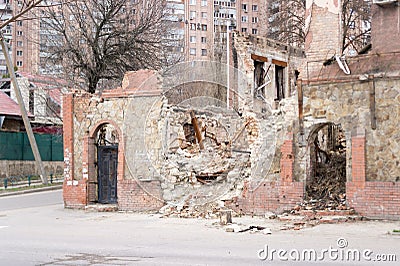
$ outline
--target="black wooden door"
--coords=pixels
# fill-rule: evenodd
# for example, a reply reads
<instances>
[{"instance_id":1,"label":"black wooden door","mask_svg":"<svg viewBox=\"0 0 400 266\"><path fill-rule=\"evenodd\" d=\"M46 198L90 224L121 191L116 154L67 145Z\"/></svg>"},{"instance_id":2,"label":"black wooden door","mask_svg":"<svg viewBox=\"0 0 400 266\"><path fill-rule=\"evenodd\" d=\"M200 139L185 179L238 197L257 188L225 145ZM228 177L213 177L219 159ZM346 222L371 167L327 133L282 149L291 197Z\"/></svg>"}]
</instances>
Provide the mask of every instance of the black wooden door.
<instances>
[{"instance_id":1,"label":"black wooden door","mask_svg":"<svg viewBox=\"0 0 400 266\"><path fill-rule=\"evenodd\" d=\"M98 201L101 203L117 203L117 178L118 146L98 146Z\"/></svg>"}]
</instances>

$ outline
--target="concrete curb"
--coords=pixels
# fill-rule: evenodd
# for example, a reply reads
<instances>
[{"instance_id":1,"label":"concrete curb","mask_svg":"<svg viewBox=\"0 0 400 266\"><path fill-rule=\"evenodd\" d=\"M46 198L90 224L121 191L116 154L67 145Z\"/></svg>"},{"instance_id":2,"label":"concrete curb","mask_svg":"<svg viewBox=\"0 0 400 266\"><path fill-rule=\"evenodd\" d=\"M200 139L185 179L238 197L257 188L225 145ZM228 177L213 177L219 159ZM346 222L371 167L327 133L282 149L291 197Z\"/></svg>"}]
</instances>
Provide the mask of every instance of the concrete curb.
<instances>
[{"instance_id":1,"label":"concrete curb","mask_svg":"<svg viewBox=\"0 0 400 266\"><path fill-rule=\"evenodd\" d=\"M28 194L32 193L39 192L49 191L62 189L63 185L54 185L56 186L42 187L43 188L30 189L18 191L6 193L0 193L0 198L3 197L18 195Z\"/></svg>"}]
</instances>

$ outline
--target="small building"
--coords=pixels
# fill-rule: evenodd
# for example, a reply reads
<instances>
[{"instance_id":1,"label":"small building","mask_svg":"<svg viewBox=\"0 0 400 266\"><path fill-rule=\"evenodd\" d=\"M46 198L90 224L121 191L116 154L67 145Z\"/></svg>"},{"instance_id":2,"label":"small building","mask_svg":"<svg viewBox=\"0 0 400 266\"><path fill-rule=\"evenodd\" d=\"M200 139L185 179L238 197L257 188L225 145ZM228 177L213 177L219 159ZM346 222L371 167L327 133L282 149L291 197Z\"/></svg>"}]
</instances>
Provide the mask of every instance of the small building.
<instances>
[{"instance_id":1,"label":"small building","mask_svg":"<svg viewBox=\"0 0 400 266\"><path fill-rule=\"evenodd\" d=\"M399 48L399 28L385 26L398 24L399 5L373 5L372 36L372 48L368 53L344 59L340 50L340 9L336 0L324 1L313 1L307 4L307 15L311 17L304 51L265 38L237 33L232 34L231 66L202 61L186 62L159 73L146 70L127 73L120 88L93 95L80 91L75 91L65 95L63 101L65 177L64 188L64 207L81 208L93 204L115 204L119 210L158 210L165 205L172 205L179 209L192 206L205 206L213 201L242 213L261 215L268 211L281 212L310 201L333 206L334 210L353 208L357 213L368 217L398 219L400 215L400 177L399 166L400 132L397 125L400 113ZM382 40L387 40L391 45L382 45Z\"/></svg>"},{"instance_id":2,"label":"small building","mask_svg":"<svg viewBox=\"0 0 400 266\"><path fill-rule=\"evenodd\" d=\"M63 152L62 121L60 118L60 102L61 96L60 89L52 89L34 88L37 83L32 83L25 77L19 76L17 79L20 86L25 105L36 140L44 163L45 169L48 174L59 175L63 174ZM38 172L22 118L21 112L12 88L10 79L1 79L0 89L0 178L15 176L20 176L37 175ZM52 115L43 115L51 112L42 113L48 109L56 110ZM57 116L57 107L58 109L58 119Z\"/></svg>"}]
</instances>

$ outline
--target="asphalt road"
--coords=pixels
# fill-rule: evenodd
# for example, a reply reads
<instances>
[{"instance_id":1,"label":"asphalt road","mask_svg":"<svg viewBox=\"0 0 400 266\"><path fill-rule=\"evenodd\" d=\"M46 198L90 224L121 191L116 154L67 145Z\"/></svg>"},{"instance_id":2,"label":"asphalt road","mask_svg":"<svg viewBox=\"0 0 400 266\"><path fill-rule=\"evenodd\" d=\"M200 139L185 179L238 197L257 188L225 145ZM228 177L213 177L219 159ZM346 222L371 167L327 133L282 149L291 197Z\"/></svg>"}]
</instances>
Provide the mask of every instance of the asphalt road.
<instances>
[{"instance_id":1,"label":"asphalt road","mask_svg":"<svg viewBox=\"0 0 400 266\"><path fill-rule=\"evenodd\" d=\"M57 190L55 191L39 192L37 193L25 194L0 198L0 211L13 210L28 208L44 206L59 204L63 204L62 197L62 190Z\"/></svg>"},{"instance_id":2,"label":"asphalt road","mask_svg":"<svg viewBox=\"0 0 400 266\"><path fill-rule=\"evenodd\" d=\"M386 232L400 227L400 222L364 222L335 225L323 225L298 231L279 231L281 224L277 221L250 217L234 218L235 221L245 225L253 224L258 225L271 226L272 235L264 235L260 233L228 233L221 227L216 225L217 220L162 218L158 215L129 213L98 213L64 209L61 200L61 191L49 192L0 199L0 265L271 265L355 265L398 265L400 260L400 236L390 235ZM285 256L271 258L271 251L280 249L288 251L295 250L314 249L320 254L323 249L338 249L337 238L343 238L347 243L346 249L371 250L376 254L395 254L397 262L382 263L376 261L345 261L338 259L333 260L326 256L323 261L308 260L294 261ZM260 260L259 255L263 256L267 246L269 257L265 260Z\"/></svg>"}]
</instances>

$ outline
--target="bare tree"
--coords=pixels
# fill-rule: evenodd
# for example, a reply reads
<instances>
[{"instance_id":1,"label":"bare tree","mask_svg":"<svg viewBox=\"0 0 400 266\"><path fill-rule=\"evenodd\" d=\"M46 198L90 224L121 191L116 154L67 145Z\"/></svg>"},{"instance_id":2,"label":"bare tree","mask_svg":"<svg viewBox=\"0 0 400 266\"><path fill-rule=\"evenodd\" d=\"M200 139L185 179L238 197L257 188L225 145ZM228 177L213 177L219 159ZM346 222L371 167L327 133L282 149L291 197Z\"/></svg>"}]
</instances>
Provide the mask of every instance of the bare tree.
<instances>
[{"instance_id":1,"label":"bare tree","mask_svg":"<svg viewBox=\"0 0 400 266\"><path fill-rule=\"evenodd\" d=\"M344 54L354 55L359 53L366 45L370 44L371 38L371 0L342 0L342 29L343 33L341 39L342 50Z\"/></svg>"},{"instance_id":2,"label":"bare tree","mask_svg":"<svg viewBox=\"0 0 400 266\"><path fill-rule=\"evenodd\" d=\"M267 11L269 24L269 28L268 37L281 42L292 46L303 47L305 38L304 27L305 6L306 0L273 0L268 2Z\"/></svg>"},{"instance_id":3,"label":"bare tree","mask_svg":"<svg viewBox=\"0 0 400 266\"><path fill-rule=\"evenodd\" d=\"M268 6L268 10L269 30L268 37L293 46L303 47L305 38L304 28L305 0L270 0ZM370 43L371 19L371 0L342 0L341 23L342 30L341 43L343 53L351 55L357 54Z\"/></svg>"},{"instance_id":4,"label":"bare tree","mask_svg":"<svg viewBox=\"0 0 400 266\"><path fill-rule=\"evenodd\" d=\"M162 48L163 18L166 4L164 0L133 0L129 1L123 0L87 0L85 1L63 1L56 7L45 9L42 21L44 28L52 33L52 44L48 50L50 62L54 65L61 65L64 76L67 80L78 84L89 92L93 94L103 81L120 81L126 71L131 71L143 68L157 69L161 67L164 56Z\"/></svg>"}]
</instances>

